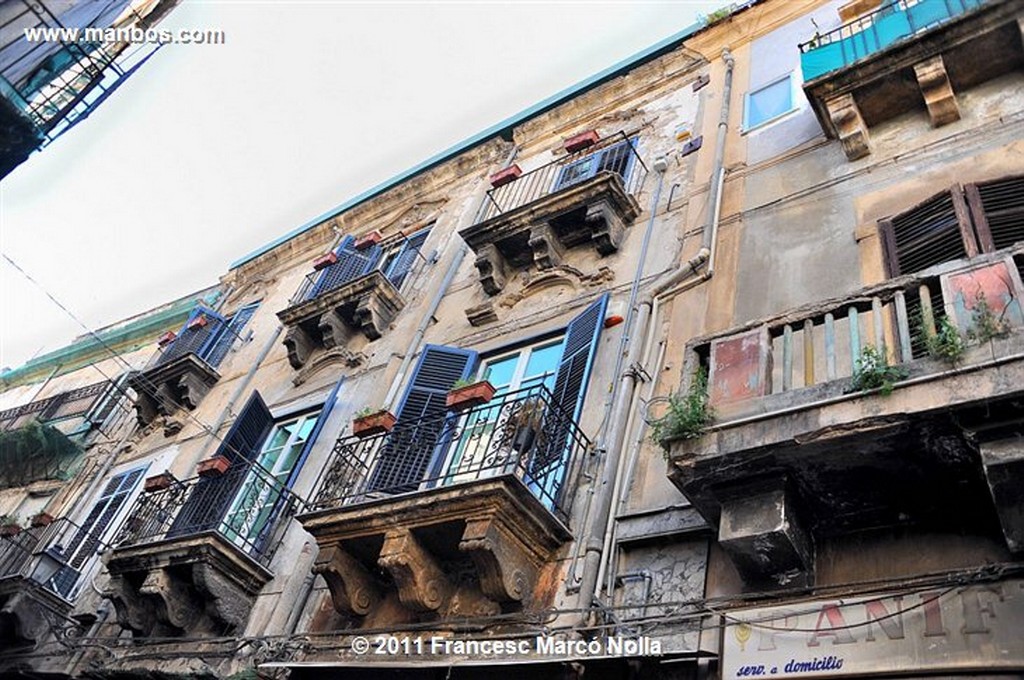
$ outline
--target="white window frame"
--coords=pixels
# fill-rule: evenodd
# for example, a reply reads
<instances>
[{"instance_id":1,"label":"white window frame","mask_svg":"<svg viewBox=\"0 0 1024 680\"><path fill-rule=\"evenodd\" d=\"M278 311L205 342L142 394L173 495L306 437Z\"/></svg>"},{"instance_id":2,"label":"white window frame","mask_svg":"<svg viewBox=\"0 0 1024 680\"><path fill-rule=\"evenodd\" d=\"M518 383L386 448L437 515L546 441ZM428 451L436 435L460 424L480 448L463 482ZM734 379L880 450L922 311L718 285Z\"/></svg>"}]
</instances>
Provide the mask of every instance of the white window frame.
<instances>
[{"instance_id":1,"label":"white window frame","mask_svg":"<svg viewBox=\"0 0 1024 680\"><path fill-rule=\"evenodd\" d=\"M794 70L760 85L755 89L750 90L744 95L743 128L744 133L759 129L775 123L801 109L798 93L800 82L798 73ZM751 98L757 94L781 82L788 80L790 85L789 91L790 101L790 107L784 111L771 117L753 124L750 123L751 103Z\"/></svg>"}]
</instances>

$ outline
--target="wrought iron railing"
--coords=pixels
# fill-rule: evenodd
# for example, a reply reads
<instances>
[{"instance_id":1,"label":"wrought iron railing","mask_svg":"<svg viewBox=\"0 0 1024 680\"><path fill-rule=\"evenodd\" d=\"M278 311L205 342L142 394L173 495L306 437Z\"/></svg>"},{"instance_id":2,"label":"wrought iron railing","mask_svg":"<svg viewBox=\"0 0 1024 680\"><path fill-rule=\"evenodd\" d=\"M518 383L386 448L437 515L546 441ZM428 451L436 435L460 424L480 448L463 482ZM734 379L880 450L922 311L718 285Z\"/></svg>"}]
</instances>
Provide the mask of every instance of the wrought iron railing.
<instances>
[{"instance_id":1,"label":"wrought iron railing","mask_svg":"<svg viewBox=\"0 0 1024 680\"><path fill-rule=\"evenodd\" d=\"M809 81L823 74L846 66L883 49L900 40L914 35L957 17L983 4L986 0L897 0L799 45L804 80Z\"/></svg>"},{"instance_id":2,"label":"wrought iron railing","mask_svg":"<svg viewBox=\"0 0 1024 680\"><path fill-rule=\"evenodd\" d=\"M285 482L257 466L236 463L219 476L197 477L182 481L172 480L166 488L142 493L113 542L117 548L215 532L264 567L268 567L291 518L306 507L304 501L287 487Z\"/></svg>"},{"instance_id":3,"label":"wrought iron railing","mask_svg":"<svg viewBox=\"0 0 1024 680\"><path fill-rule=\"evenodd\" d=\"M131 411L129 394L121 381L116 384L111 381L102 381L0 412L0 431L13 430L23 426L33 420L52 425L68 436L82 434L92 427L98 427L105 435L115 431Z\"/></svg>"},{"instance_id":4,"label":"wrought iron railing","mask_svg":"<svg viewBox=\"0 0 1024 680\"><path fill-rule=\"evenodd\" d=\"M398 424L390 431L362 438L346 434L338 439L319 481L313 507L319 509L362 503L385 497L472 482L509 474L520 479L539 501L561 520L568 521L577 473L590 444L567 410L563 409L544 386L538 385L497 396L487 403L459 413L452 412Z\"/></svg>"},{"instance_id":5,"label":"wrought iron railing","mask_svg":"<svg viewBox=\"0 0 1024 680\"><path fill-rule=\"evenodd\" d=\"M47 552L63 564L47 583L40 585L67 599L71 597L85 564L103 545L99 534L107 527L96 527L88 531L67 518L57 518L45 526L30 526L13 535L0 538L0 581L13 578L32 578L38 554Z\"/></svg>"},{"instance_id":6,"label":"wrought iron railing","mask_svg":"<svg viewBox=\"0 0 1024 680\"><path fill-rule=\"evenodd\" d=\"M480 222L520 207L546 196L579 184L603 173L610 173L620 176L627 193L635 196L639 193L647 173L647 168L637 152L636 145L637 141L620 132L580 151L542 166L524 174L511 182L489 190L475 221Z\"/></svg>"}]
</instances>

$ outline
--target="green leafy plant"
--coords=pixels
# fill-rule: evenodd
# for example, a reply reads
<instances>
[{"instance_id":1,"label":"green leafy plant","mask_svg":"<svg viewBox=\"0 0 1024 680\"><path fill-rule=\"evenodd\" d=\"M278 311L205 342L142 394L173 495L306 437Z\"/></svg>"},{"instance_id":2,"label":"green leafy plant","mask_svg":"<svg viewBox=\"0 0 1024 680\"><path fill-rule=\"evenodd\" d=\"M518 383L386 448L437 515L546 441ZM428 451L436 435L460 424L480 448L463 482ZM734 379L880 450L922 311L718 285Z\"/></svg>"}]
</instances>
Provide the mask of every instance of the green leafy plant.
<instances>
[{"instance_id":1,"label":"green leafy plant","mask_svg":"<svg viewBox=\"0 0 1024 680\"><path fill-rule=\"evenodd\" d=\"M852 380L847 393L879 389L882 395L887 396L892 393L896 382L909 376L906 368L889 364L885 352L869 345L861 349L861 355L857 361Z\"/></svg>"},{"instance_id":2,"label":"green leafy plant","mask_svg":"<svg viewBox=\"0 0 1024 680\"><path fill-rule=\"evenodd\" d=\"M359 419L366 418L376 414L384 410L379 407L364 407L355 413L353 416L354 419Z\"/></svg>"},{"instance_id":3,"label":"green leafy plant","mask_svg":"<svg viewBox=\"0 0 1024 680\"><path fill-rule=\"evenodd\" d=\"M455 390L475 384L475 383L479 381L472 381L464 378L460 378L454 382L450 389Z\"/></svg>"},{"instance_id":4,"label":"green leafy plant","mask_svg":"<svg viewBox=\"0 0 1024 680\"><path fill-rule=\"evenodd\" d=\"M968 338L981 344L993 339L1007 337L1011 328L1005 318L1007 308L997 317L989 305L983 291L979 290L976 294L974 308L972 314L972 326L968 333Z\"/></svg>"},{"instance_id":5,"label":"green leafy plant","mask_svg":"<svg viewBox=\"0 0 1024 680\"><path fill-rule=\"evenodd\" d=\"M706 369L700 368L694 377L688 390L683 395L675 394L668 397L668 406L665 415L651 423L652 439L664 447L666 441L676 439L693 439L702 435L713 418L713 410L709 404L708 387L708 377Z\"/></svg>"},{"instance_id":6,"label":"green leafy plant","mask_svg":"<svg viewBox=\"0 0 1024 680\"><path fill-rule=\"evenodd\" d=\"M956 325L952 322L948 316L942 316L937 323L935 333L925 332L926 349L931 357L944 361L954 366L960 363L966 350L967 344Z\"/></svg>"}]
</instances>

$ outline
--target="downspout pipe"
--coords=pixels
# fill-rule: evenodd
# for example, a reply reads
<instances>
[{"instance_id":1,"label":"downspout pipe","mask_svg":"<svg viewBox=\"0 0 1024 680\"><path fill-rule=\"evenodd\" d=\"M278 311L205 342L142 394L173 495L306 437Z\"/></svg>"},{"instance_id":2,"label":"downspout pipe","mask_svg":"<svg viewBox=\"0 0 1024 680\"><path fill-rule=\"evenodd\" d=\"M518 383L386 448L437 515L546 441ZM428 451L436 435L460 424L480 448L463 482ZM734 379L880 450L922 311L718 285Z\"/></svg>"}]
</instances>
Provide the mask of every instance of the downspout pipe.
<instances>
[{"instance_id":1,"label":"downspout pipe","mask_svg":"<svg viewBox=\"0 0 1024 680\"><path fill-rule=\"evenodd\" d=\"M605 459L593 498L594 503L590 508L587 528L583 535L585 549L583 573L580 584L581 608L588 608L595 602L600 574L604 567L602 558L614 495L614 487L621 474L621 451L627 417L633 403L637 377L630 367L639 359L644 343L629 341L630 337L645 337L651 308L649 301L637 305L638 290L648 247L653 231L668 164L664 158L659 158L654 165L658 178L652 198L649 218L629 302L629 315L634 318L626 326L619 349L614 375L618 378L610 401L608 426L600 444L605 453ZM585 626L590 613L584 613L581 623ZM623 369L623 356L628 348L625 371Z\"/></svg>"}]
</instances>

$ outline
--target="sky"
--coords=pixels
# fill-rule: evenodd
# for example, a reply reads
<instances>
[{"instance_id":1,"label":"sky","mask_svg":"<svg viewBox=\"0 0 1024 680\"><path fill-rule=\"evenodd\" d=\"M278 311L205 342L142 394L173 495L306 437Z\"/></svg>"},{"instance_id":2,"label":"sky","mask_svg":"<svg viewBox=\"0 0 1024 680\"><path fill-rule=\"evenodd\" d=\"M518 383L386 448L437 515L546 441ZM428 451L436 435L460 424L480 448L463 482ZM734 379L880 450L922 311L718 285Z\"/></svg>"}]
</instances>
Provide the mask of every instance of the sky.
<instances>
[{"instance_id":1,"label":"sky","mask_svg":"<svg viewBox=\"0 0 1024 680\"><path fill-rule=\"evenodd\" d=\"M14 368L37 355L60 348L85 332L71 314L92 330L215 284L230 263L388 178L679 31L724 2L395 2L184 0L158 28L223 30L227 41L221 45L171 45L163 47L85 121L22 164L0 183L0 249L67 308L65 312L5 261L0 261L0 367Z\"/></svg>"}]
</instances>

